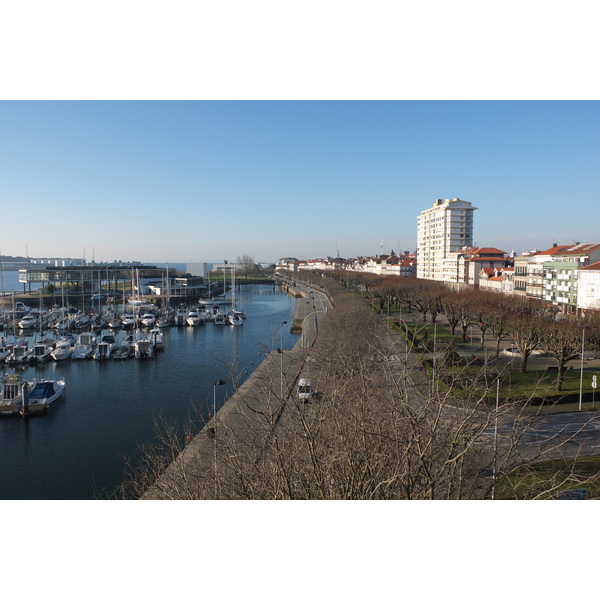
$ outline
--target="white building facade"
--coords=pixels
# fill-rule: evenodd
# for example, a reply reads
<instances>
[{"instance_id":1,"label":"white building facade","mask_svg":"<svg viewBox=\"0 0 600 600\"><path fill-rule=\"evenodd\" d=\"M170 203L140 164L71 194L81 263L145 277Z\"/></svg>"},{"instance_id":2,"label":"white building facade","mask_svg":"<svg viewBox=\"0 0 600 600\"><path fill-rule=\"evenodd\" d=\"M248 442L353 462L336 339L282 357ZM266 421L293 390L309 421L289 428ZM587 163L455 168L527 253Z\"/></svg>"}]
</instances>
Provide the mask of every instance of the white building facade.
<instances>
[{"instance_id":1,"label":"white building facade","mask_svg":"<svg viewBox=\"0 0 600 600\"><path fill-rule=\"evenodd\" d=\"M579 313L585 314L589 311L600 311L600 262L596 262L578 271L577 308Z\"/></svg>"},{"instance_id":2,"label":"white building facade","mask_svg":"<svg viewBox=\"0 0 600 600\"><path fill-rule=\"evenodd\" d=\"M473 246L473 211L477 209L469 202L456 198L452 199L437 199L431 208L423 211L417 218L418 226L417 249L417 278L444 281L444 264L450 253L457 252L463 248Z\"/></svg>"}]
</instances>

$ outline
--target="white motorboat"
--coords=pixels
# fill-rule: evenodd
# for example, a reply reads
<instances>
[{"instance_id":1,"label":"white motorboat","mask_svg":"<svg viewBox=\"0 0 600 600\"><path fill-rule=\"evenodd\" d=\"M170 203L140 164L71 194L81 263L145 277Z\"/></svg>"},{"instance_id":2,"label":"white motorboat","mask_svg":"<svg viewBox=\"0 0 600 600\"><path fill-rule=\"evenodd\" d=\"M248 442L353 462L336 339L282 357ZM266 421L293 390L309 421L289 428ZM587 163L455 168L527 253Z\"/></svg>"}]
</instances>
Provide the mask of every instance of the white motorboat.
<instances>
[{"instance_id":1,"label":"white motorboat","mask_svg":"<svg viewBox=\"0 0 600 600\"><path fill-rule=\"evenodd\" d=\"M129 356L134 356L135 353L136 335L132 333L127 333L124 337L122 341L122 345L126 346L129 350Z\"/></svg>"},{"instance_id":2,"label":"white motorboat","mask_svg":"<svg viewBox=\"0 0 600 600\"><path fill-rule=\"evenodd\" d=\"M162 315L164 316L159 317L156 322L156 326L160 328L166 328L171 326L173 321L171 316L167 315Z\"/></svg>"},{"instance_id":3,"label":"white motorboat","mask_svg":"<svg viewBox=\"0 0 600 600\"><path fill-rule=\"evenodd\" d=\"M54 349L54 344L52 340L43 338L38 341L34 343L33 349L33 353L30 359L30 363L41 363L51 359L52 358L51 354Z\"/></svg>"},{"instance_id":4,"label":"white motorboat","mask_svg":"<svg viewBox=\"0 0 600 600\"><path fill-rule=\"evenodd\" d=\"M188 325L193 327L197 326L201 323L200 318L197 311L195 310L190 310L187 315L186 321Z\"/></svg>"},{"instance_id":5,"label":"white motorboat","mask_svg":"<svg viewBox=\"0 0 600 600\"><path fill-rule=\"evenodd\" d=\"M13 347L11 352L5 359L6 364L13 366L25 365L29 362L31 357L34 351L28 347L28 341L16 343Z\"/></svg>"},{"instance_id":6,"label":"white motorboat","mask_svg":"<svg viewBox=\"0 0 600 600\"><path fill-rule=\"evenodd\" d=\"M176 312L174 316L174 325L178 327L187 325L187 321L188 311L186 305L180 305Z\"/></svg>"},{"instance_id":7,"label":"white motorboat","mask_svg":"<svg viewBox=\"0 0 600 600\"><path fill-rule=\"evenodd\" d=\"M22 317L18 324L19 328L24 329L32 329L38 326L38 319L33 315L29 314Z\"/></svg>"},{"instance_id":8,"label":"white motorboat","mask_svg":"<svg viewBox=\"0 0 600 600\"><path fill-rule=\"evenodd\" d=\"M85 314L81 313L83 314L78 314L74 321L75 329L84 329L90 326L92 321L89 315Z\"/></svg>"},{"instance_id":9,"label":"white motorboat","mask_svg":"<svg viewBox=\"0 0 600 600\"><path fill-rule=\"evenodd\" d=\"M197 310L198 315L202 323L204 323L212 320L213 315L211 311L204 305L199 305L196 310Z\"/></svg>"},{"instance_id":10,"label":"white motorboat","mask_svg":"<svg viewBox=\"0 0 600 600\"><path fill-rule=\"evenodd\" d=\"M20 374L5 374L1 383L2 388L0 398L0 415L17 414L21 408L23 397L29 394L35 385L35 383L25 381Z\"/></svg>"},{"instance_id":11,"label":"white motorboat","mask_svg":"<svg viewBox=\"0 0 600 600\"><path fill-rule=\"evenodd\" d=\"M228 324L228 322L227 315L219 310L216 310L218 311L214 313L214 324L217 325L224 325Z\"/></svg>"},{"instance_id":12,"label":"white motorboat","mask_svg":"<svg viewBox=\"0 0 600 600\"><path fill-rule=\"evenodd\" d=\"M74 360L80 360L90 358L93 354L96 347L96 338L94 334L90 332L85 332L78 335L78 340L71 358Z\"/></svg>"},{"instance_id":13,"label":"white motorboat","mask_svg":"<svg viewBox=\"0 0 600 600\"><path fill-rule=\"evenodd\" d=\"M142 326L149 327L153 327L156 323L156 318L154 314L150 313L144 313L141 318L140 321L142 325Z\"/></svg>"},{"instance_id":14,"label":"white motorboat","mask_svg":"<svg viewBox=\"0 0 600 600\"><path fill-rule=\"evenodd\" d=\"M148 336L138 336L135 343L135 358L149 359L155 357L154 349Z\"/></svg>"},{"instance_id":15,"label":"white motorboat","mask_svg":"<svg viewBox=\"0 0 600 600\"><path fill-rule=\"evenodd\" d=\"M149 338L151 343L154 348L155 352L158 351L164 351L164 340L163 333L157 328L153 328L149 333Z\"/></svg>"},{"instance_id":16,"label":"white motorboat","mask_svg":"<svg viewBox=\"0 0 600 600\"><path fill-rule=\"evenodd\" d=\"M126 359L130 357L130 350L129 346L125 344L122 344L115 347L112 352L111 359Z\"/></svg>"},{"instance_id":17,"label":"white motorboat","mask_svg":"<svg viewBox=\"0 0 600 600\"><path fill-rule=\"evenodd\" d=\"M93 360L103 360L112 358L112 353L114 349L117 345L116 339L112 334L107 334L102 337L101 341L97 345L93 355Z\"/></svg>"},{"instance_id":18,"label":"white motorboat","mask_svg":"<svg viewBox=\"0 0 600 600\"><path fill-rule=\"evenodd\" d=\"M64 379L54 380L42 379L39 381L33 381L34 386L24 396L19 412L24 416L33 412L40 411L47 409L49 405L62 396L66 388L66 383Z\"/></svg>"},{"instance_id":19,"label":"white motorboat","mask_svg":"<svg viewBox=\"0 0 600 600\"><path fill-rule=\"evenodd\" d=\"M121 321L121 326L126 329L133 327L137 324L137 320L134 314L130 313L126 313L122 318Z\"/></svg>"},{"instance_id":20,"label":"white motorboat","mask_svg":"<svg viewBox=\"0 0 600 600\"><path fill-rule=\"evenodd\" d=\"M52 358L56 361L66 360L71 358L75 349L75 339L71 336L65 336L57 342L55 349L51 353Z\"/></svg>"}]
</instances>

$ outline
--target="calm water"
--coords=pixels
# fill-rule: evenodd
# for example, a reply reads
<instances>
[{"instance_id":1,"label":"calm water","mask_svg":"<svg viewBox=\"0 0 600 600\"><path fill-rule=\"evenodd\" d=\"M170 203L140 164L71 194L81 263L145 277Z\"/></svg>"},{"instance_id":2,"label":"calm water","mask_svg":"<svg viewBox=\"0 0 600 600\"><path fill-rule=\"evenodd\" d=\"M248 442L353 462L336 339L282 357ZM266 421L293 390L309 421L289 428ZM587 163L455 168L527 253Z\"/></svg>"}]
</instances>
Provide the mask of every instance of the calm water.
<instances>
[{"instance_id":1,"label":"calm water","mask_svg":"<svg viewBox=\"0 0 600 600\"><path fill-rule=\"evenodd\" d=\"M122 480L125 455L134 457L140 444L154 440L154 421L157 414L181 424L198 408L204 415L212 411L213 383L220 378L226 380L228 385L216 387L218 407L233 390L228 364L237 356L240 372L248 372L260 363L265 351L280 347L282 334L284 348L291 348L299 337L289 332L296 301L273 286L244 286L241 293L242 307L248 318L241 327L205 325L201 327L169 328L164 330L165 348L154 360L64 361L24 368L25 379L66 377L67 394L54 403L46 414L34 416L27 420L14 417L0 419L0 499L90 499L104 496Z\"/></svg>"}]
</instances>

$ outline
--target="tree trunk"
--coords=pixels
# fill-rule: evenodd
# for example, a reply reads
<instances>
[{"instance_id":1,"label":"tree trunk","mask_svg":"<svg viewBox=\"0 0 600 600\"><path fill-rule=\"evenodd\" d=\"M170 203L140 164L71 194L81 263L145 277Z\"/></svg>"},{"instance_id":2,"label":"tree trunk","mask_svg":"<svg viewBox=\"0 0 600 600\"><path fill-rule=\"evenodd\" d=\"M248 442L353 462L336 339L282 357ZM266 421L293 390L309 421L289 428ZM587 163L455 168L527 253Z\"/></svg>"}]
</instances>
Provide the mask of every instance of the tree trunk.
<instances>
[{"instance_id":1,"label":"tree trunk","mask_svg":"<svg viewBox=\"0 0 600 600\"><path fill-rule=\"evenodd\" d=\"M563 358L559 358L557 361L558 371L556 383L556 388L555 386L556 391L561 391L564 377L565 367L565 362Z\"/></svg>"}]
</instances>

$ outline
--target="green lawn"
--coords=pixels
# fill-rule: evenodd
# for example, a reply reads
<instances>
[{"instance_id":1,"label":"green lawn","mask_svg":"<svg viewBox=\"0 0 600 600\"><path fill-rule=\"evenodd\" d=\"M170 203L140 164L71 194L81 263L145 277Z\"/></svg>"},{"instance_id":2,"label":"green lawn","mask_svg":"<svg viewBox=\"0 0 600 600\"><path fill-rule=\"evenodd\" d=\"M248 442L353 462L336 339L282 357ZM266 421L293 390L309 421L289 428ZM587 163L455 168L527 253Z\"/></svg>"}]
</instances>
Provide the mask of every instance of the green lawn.
<instances>
[{"instance_id":1,"label":"green lawn","mask_svg":"<svg viewBox=\"0 0 600 600\"><path fill-rule=\"evenodd\" d=\"M510 475L499 479L496 485L495 494L495 499L528 499L538 497L553 498L561 491L586 488L590 500L600 498L600 456L594 456L576 459L551 461L529 465L520 468ZM551 493L546 491L552 489Z\"/></svg>"},{"instance_id":2,"label":"green lawn","mask_svg":"<svg viewBox=\"0 0 600 600\"><path fill-rule=\"evenodd\" d=\"M464 356L459 359L455 354L455 364L437 364L440 390L447 391L452 384L452 395L465 396L487 388L486 397L489 403L494 403L496 398L496 379L500 373L500 402L520 400L530 400L533 405L530 410L537 412L570 412L579 408L580 373L577 369L565 372L561 392L555 390L557 374L555 371L539 371L531 370L531 364L528 373L520 373L519 360L512 364L509 360L501 359L485 366L479 362L470 364ZM452 336L448 327L441 326L435 327L430 323L395 323L393 331L404 339L412 340L412 350L421 354L425 375L432 369L431 352L435 343L438 360L442 351L450 352L451 348L466 347L461 342L461 334ZM592 401L593 395L591 389L591 373L584 373L583 398L583 410L597 410L600 406L600 395Z\"/></svg>"}]
</instances>

